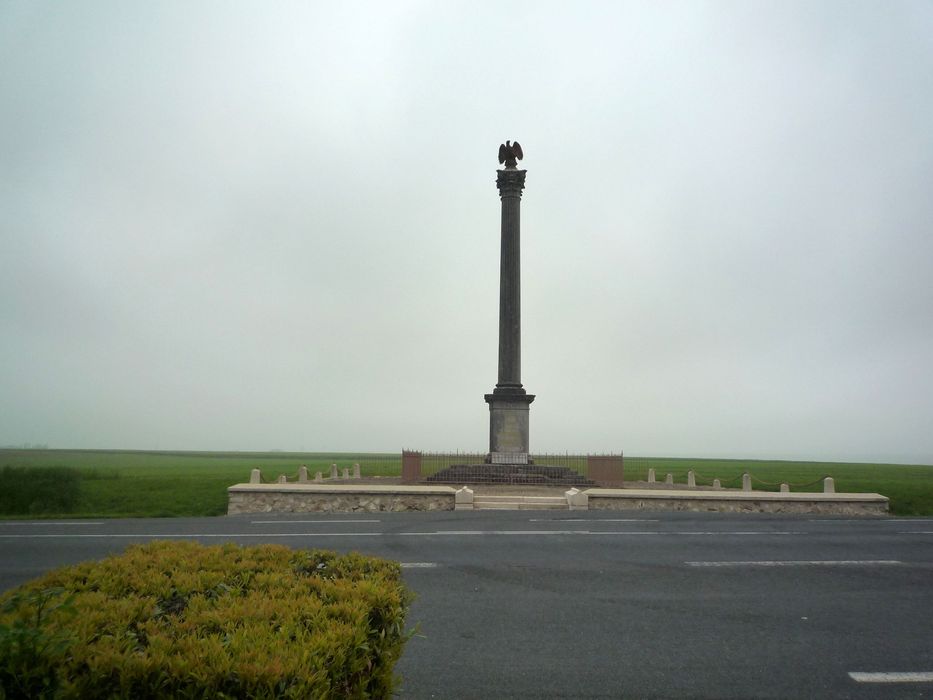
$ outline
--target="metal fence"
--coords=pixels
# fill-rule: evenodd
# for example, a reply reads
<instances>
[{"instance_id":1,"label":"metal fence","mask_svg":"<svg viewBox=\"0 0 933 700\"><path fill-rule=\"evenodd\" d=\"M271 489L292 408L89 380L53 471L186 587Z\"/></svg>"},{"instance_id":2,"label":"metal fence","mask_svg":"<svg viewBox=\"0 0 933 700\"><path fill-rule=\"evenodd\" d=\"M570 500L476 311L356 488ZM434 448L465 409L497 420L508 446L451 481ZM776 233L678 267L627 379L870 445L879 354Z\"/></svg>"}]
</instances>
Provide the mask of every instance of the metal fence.
<instances>
[{"instance_id":1,"label":"metal fence","mask_svg":"<svg viewBox=\"0 0 933 700\"><path fill-rule=\"evenodd\" d=\"M622 455L591 455L563 453L538 453L530 455L530 462L507 465L487 462L489 455L484 452L425 452L404 450L402 456L402 467L401 474L403 483L417 483L421 481L481 483L593 485L594 481L604 485L621 486L623 482L623 468Z\"/></svg>"},{"instance_id":2,"label":"metal fence","mask_svg":"<svg viewBox=\"0 0 933 700\"><path fill-rule=\"evenodd\" d=\"M455 452L421 452L421 473L423 477L430 476L453 465L475 465L484 464L488 456L488 452L453 451ZM596 455L578 454L573 454L567 453L534 453L530 455L532 463L536 465L561 467L570 469L585 477L589 475L589 459Z\"/></svg>"}]
</instances>

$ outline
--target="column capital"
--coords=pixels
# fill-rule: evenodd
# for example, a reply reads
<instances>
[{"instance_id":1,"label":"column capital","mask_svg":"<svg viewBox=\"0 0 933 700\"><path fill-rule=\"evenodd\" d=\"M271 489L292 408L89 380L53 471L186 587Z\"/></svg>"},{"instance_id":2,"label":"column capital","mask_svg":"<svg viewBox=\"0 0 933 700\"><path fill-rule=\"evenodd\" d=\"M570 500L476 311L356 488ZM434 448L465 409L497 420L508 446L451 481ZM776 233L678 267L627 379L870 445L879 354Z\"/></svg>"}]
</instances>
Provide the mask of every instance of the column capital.
<instances>
[{"instance_id":1,"label":"column capital","mask_svg":"<svg viewBox=\"0 0 933 700\"><path fill-rule=\"evenodd\" d=\"M501 198L505 198L509 197L520 198L524 187L526 171L513 168L505 168L507 169L497 170L497 186Z\"/></svg>"}]
</instances>

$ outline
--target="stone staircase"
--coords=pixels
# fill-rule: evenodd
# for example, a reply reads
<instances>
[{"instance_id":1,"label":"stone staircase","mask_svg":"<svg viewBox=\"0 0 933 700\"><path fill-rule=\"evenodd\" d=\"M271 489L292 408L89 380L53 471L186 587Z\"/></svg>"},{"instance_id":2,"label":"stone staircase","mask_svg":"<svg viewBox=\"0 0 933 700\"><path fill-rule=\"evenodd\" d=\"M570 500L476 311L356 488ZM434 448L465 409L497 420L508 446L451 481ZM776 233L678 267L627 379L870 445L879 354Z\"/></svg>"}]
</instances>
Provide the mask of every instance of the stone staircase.
<instances>
[{"instance_id":1,"label":"stone staircase","mask_svg":"<svg viewBox=\"0 0 933 700\"><path fill-rule=\"evenodd\" d=\"M565 496L530 496L508 495L475 495L473 503L473 510L568 510L569 506Z\"/></svg>"}]
</instances>

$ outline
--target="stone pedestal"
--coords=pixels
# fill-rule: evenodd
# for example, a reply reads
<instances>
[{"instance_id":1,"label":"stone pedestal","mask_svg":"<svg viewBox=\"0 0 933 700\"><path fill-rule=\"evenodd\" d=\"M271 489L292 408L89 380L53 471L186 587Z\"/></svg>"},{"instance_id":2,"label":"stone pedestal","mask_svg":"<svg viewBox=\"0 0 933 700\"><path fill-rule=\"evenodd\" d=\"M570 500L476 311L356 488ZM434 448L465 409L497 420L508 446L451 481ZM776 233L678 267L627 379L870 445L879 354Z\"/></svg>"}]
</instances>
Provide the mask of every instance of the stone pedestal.
<instances>
[{"instance_id":1,"label":"stone pedestal","mask_svg":"<svg viewBox=\"0 0 933 700\"><path fill-rule=\"evenodd\" d=\"M527 394L493 394L484 395L490 411L489 462L493 464L529 464L529 407L535 396Z\"/></svg>"}]
</instances>

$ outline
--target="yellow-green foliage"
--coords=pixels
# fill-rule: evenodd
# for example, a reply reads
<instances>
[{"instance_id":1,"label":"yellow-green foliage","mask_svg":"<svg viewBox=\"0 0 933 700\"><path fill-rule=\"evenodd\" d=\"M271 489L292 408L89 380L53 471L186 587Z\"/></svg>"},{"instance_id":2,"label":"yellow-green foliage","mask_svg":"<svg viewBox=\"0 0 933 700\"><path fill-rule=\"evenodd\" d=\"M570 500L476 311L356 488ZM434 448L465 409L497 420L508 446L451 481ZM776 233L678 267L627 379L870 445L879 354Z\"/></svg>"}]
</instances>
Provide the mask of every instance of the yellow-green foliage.
<instances>
[{"instance_id":1,"label":"yellow-green foliage","mask_svg":"<svg viewBox=\"0 0 933 700\"><path fill-rule=\"evenodd\" d=\"M9 697L110 698L178 697L183 698L333 698L389 696L393 685L392 670L407 638L402 625L410 600L397 563L355 554L341 555L325 551L298 551L275 545L245 547L229 544L210 548L191 542L157 542L130 548L122 555L59 569L0 597L0 697Z\"/></svg>"}]
</instances>

